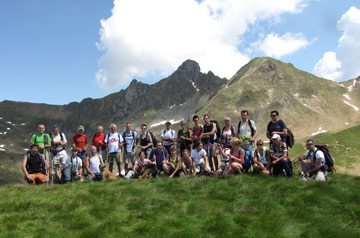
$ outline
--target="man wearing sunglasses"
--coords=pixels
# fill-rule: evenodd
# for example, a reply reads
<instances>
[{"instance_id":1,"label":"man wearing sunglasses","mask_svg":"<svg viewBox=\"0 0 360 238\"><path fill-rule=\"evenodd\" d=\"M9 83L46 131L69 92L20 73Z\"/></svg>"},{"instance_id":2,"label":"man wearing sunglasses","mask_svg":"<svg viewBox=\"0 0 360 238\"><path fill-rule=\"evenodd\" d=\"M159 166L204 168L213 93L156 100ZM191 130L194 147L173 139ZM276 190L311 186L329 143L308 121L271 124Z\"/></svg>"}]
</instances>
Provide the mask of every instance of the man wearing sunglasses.
<instances>
[{"instance_id":1,"label":"man wearing sunglasses","mask_svg":"<svg viewBox=\"0 0 360 238\"><path fill-rule=\"evenodd\" d=\"M315 143L313 139L308 139L306 142L307 151L305 153L301 158L301 168L302 170L301 175L304 180L314 180L313 175L315 175L315 180L320 181L326 181L326 165L325 156L323 152L315 147Z\"/></svg>"},{"instance_id":2,"label":"man wearing sunglasses","mask_svg":"<svg viewBox=\"0 0 360 238\"><path fill-rule=\"evenodd\" d=\"M272 136L276 134L278 134L283 142L286 142L287 128L287 127L284 121L280 119L279 118L279 112L275 110L273 112L272 110L270 114L271 118L271 121L268 123L267 128L266 136L271 140Z\"/></svg>"}]
</instances>

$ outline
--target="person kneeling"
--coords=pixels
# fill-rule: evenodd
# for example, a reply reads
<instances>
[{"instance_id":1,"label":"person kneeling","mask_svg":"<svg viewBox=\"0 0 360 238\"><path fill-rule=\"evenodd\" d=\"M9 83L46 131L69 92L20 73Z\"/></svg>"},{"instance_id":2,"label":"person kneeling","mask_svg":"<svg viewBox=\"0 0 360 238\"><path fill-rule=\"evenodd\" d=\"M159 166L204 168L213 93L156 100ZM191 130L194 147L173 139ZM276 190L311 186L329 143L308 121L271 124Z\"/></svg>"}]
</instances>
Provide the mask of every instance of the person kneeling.
<instances>
[{"instance_id":1,"label":"person kneeling","mask_svg":"<svg viewBox=\"0 0 360 238\"><path fill-rule=\"evenodd\" d=\"M91 146L90 149L90 153L87 158L86 161L86 169L88 173L88 180L90 181L94 180L95 181L102 181L103 178L100 170L100 166L103 167L105 166L102 159L101 155L97 153L97 149L95 146Z\"/></svg>"},{"instance_id":2,"label":"person kneeling","mask_svg":"<svg viewBox=\"0 0 360 238\"><path fill-rule=\"evenodd\" d=\"M64 176L61 178L65 178L63 180L64 183L67 183L80 180L81 182L83 178L82 175L82 161L77 155L78 151L76 148L72 148L71 151L71 156L66 159L63 163L64 164L63 173Z\"/></svg>"},{"instance_id":3,"label":"person kneeling","mask_svg":"<svg viewBox=\"0 0 360 238\"><path fill-rule=\"evenodd\" d=\"M30 151L27 152L24 157L22 164L22 169L25 175L25 178L27 182L34 185L37 184L43 184L49 181L49 165L45 159L44 155L38 153L38 148L40 147L36 144L32 144L30 147Z\"/></svg>"},{"instance_id":4,"label":"person kneeling","mask_svg":"<svg viewBox=\"0 0 360 238\"><path fill-rule=\"evenodd\" d=\"M325 181L327 180L326 176L327 174L326 169L326 165L325 156L323 152L315 147L315 143L313 139L308 139L306 142L306 146L308 150L305 153L301 158L301 168L302 170L301 175L304 180L314 180L313 175L315 175L315 180L320 181Z\"/></svg>"}]
</instances>

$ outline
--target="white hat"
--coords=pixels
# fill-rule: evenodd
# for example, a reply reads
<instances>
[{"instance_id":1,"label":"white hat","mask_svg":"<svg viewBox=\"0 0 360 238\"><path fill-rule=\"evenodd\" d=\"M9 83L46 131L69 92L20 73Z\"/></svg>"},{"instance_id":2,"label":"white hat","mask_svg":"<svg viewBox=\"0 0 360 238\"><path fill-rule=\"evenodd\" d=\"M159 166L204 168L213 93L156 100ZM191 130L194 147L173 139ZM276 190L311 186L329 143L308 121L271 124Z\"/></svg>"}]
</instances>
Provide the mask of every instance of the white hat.
<instances>
[{"instance_id":1,"label":"white hat","mask_svg":"<svg viewBox=\"0 0 360 238\"><path fill-rule=\"evenodd\" d=\"M271 139L280 139L281 138L280 135L276 134L274 134Z\"/></svg>"}]
</instances>

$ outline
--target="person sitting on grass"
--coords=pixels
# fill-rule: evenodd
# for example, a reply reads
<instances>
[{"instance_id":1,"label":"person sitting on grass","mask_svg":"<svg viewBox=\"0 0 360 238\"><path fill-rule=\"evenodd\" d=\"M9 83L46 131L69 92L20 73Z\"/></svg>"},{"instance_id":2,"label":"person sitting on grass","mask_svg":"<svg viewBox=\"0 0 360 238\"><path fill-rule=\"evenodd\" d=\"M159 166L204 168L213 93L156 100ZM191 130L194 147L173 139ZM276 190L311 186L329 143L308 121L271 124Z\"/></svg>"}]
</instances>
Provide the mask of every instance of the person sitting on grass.
<instances>
[{"instance_id":1,"label":"person sitting on grass","mask_svg":"<svg viewBox=\"0 0 360 238\"><path fill-rule=\"evenodd\" d=\"M196 148L191 151L191 156L192 158L195 162L195 167L197 175L201 175L204 173L210 173L210 168L208 164L208 160L206 151L203 148L203 144L204 143L200 142L198 144L197 142Z\"/></svg>"},{"instance_id":2,"label":"person sitting on grass","mask_svg":"<svg viewBox=\"0 0 360 238\"><path fill-rule=\"evenodd\" d=\"M181 157L182 162L182 166L183 170L185 176L191 175L196 176L195 162L196 161L192 159L190 155L190 151L186 149L185 149L182 154L182 159Z\"/></svg>"},{"instance_id":3,"label":"person sitting on grass","mask_svg":"<svg viewBox=\"0 0 360 238\"><path fill-rule=\"evenodd\" d=\"M326 165L325 156L323 152L315 147L315 143L313 139L308 139L306 142L307 151L305 153L301 158L301 168L302 170L301 175L304 179L305 180L310 180L325 181L327 180L326 176L327 174L326 170ZM315 178L311 178L314 176L315 174Z\"/></svg>"},{"instance_id":4,"label":"person sitting on grass","mask_svg":"<svg viewBox=\"0 0 360 238\"><path fill-rule=\"evenodd\" d=\"M156 148L151 152L150 156L150 160L154 161L156 162L157 172L159 176L160 174L160 172L163 171L167 174L169 174L169 171L170 169L166 162L168 159L169 155L166 149L164 148L163 147L162 141L158 141L156 145Z\"/></svg>"},{"instance_id":5,"label":"person sitting on grass","mask_svg":"<svg viewBox=\"0 0 360 238\"><path fill-rule=\"evenodd\" d=\"M130 171L123 177L127 179L134 178L138 178L140 179L150 177L148 178L153 178L151 177L156 176L156 162L148 159L146 159L146 153L145 151L141 151L139 154L139 160L136 161L132 170L128 170Z\"/></svg>"},{"instance_id":6,"label":"person sitting on grass","mask_svg":"<svg viewBox=\"0 0 360 238\"><path fill-rule=\"evenodd\" d=\"M242 141L237 138L233 138L230 143L232 148L231 150L229 164L230 166L228 171L227 174L241 174L244 168L245 158L245 151L242 147Z\"/></svg>"},{"instance_id":7,"label":"person sitting on grass","mask_svg":"<svg viewBox=\"0 0 360 238\"><path fill-rule=\"evenodd\" d=\"M37 184L43 184L49 181L49 165L47 161L46 162L45 157L44 155L39 153L38 151L39 147L37 144L32 144L30 147L30 151L27 152L24 157L22 164L22 169L25 175L25 178L27 182L34 185Z\"/></svg>"},{"instance_id":8,"label":"person sitting on grass","mask_svg":"<svg viewBox=\"0 0 360 238\"><path fill-rule=\"evenodd\" d=\"M256 143L257 148L255 150L253 164L253 168L254 172L260 172L267 175L270 175L271 164L271 160L270 156L269 151L264 145L264 143L260 138Z\"/></svg>"},{"instance_id":9,"label":"person sitting on grass","mask_svg":"<svg viewBox=\"0 0 360 238\"><path fill-rule=\"evenodd\" d=\"M285 142L282 142L282 140L279 134L274 134L271 140L272 142L269 150L271 159L272 159L271 165L273 166L273 175L277 176L281 175L285 175L289 178L292 177L291 163L288 157L288 153L287 146Z\"/></svg>"},{"instance_id":10,"label":"person sitting on grass","mask_svg":"<svg viewBox=\"0 0 360 238\"><path fill-rule=\"evenodd\" d=\"M90 154L87 156L86 161L86 169L88 173L88 180L90 181L94 180L95 181L102 181L103 179L103 177L100 170L100 166L103 167L105 167L105 165L100 154L97 153L97 149L93 144L90 148Z\"/></svg>"},{"instance_id":11,"label":"person sitting on grass","mask_svg":"<svg viewBox=\"0 0 360 238\"><path fill-rule=\"evenodd\" d=\"M177 153L177 149L175 145L174 145L170 147L170 151L171 153L169 157L169 161L168 161L170 168L170 174L169 178L178 177L180 176L181 177L185 176L185 174L183 170L181 155L180 157Z\"/></svg>"},{"instance_id":12,"label":"person sitting on grass","mask_svg":"<svg viewBox=\"0 0 360 238\"><path fill-rule=\"evenodd\" d=\"M232 149L228 148L224 143L219 145L217 144L215 144L215 150L213 150L213 157L216 158L220 155L220 158L221 164L219 168L216 172L218 176L220 175L224 176L226 175L228 170L229 170L229 163L231 150ZM229 142L230 146L228 147L231 147L231 145Z\"/></svg>"}]
</instances>

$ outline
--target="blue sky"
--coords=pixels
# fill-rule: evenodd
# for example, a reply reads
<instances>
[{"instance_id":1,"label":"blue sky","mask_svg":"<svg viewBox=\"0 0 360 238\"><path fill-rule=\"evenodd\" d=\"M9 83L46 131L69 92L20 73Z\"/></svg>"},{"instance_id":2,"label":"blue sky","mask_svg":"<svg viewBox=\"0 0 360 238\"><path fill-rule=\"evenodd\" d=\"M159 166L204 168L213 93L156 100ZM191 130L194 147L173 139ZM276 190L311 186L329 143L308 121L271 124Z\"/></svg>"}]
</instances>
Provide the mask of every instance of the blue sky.
<instances>
[{"instance_id":1,"label":"blue sky","mask_svg":"<svg viewBox=\"0 0 360 238\"><path fill-rule=\"evenodd\" d=\"M198 61L203 71L211 70L217 75L230 78L239 68L253 58L260 56L270 56L293 64L298 68L335 81L347 80L360 74L358 60L350 60L349 53L355 58L360 59L360 31L360 1L334 0L276 0L272 1L258 0L251 1L231 0L206 0L198 2L191 0L123 0L119 1L105 0L66 0L60 1L50 0L1 0L0 5L0 24L1 28L0 47L0 72L1 86L0 101L9 100L56 104L65 104L89 97L99 98L127 87L132 78L148 83L153 83L169 75L185 60L189 58Z\"/></svg>"}]
</instances>

